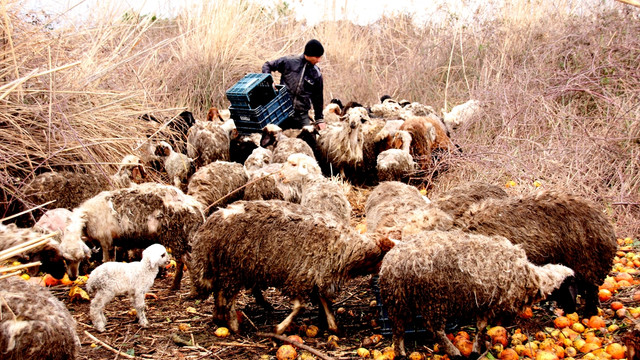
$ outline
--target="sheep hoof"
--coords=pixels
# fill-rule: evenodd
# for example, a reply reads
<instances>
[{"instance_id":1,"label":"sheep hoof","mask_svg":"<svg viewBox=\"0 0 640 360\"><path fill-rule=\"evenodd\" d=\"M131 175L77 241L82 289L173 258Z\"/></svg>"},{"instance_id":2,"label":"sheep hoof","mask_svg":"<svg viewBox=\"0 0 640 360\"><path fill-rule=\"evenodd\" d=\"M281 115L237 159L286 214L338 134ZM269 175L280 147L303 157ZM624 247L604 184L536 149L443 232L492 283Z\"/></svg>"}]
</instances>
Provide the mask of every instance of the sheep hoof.
<instances>
[{"instance_id":1,"label":"sheep hoof","mask_svg":"<svg viewBox=\"0 0 640 360\"><path fill-rule=\"evenodd\" d=\"M105 326L103 325L94 325L94 327L98 332L103 333L105 330Z\"/></svg>"}]
</instances>

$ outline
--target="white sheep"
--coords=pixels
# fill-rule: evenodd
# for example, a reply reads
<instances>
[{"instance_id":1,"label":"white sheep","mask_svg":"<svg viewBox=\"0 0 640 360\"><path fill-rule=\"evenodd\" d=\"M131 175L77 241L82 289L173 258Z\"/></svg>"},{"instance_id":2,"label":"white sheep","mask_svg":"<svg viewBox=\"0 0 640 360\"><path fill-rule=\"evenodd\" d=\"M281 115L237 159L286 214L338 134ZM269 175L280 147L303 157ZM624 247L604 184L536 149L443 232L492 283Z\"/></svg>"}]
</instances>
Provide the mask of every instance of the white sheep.
<instances>
[{"instance_id":1,"label":"white sheep","mask_svg":"<svg viewBox=\"0 0 640 360\"><path fill-rule=\"evenodd\" d=\"M453 107L450 112L446 112L444 109L442 110L444 122L449 132L451 132L462 124L466 122L470 119L477 113L480 108L480 101L472 99L462 104Z\"/></svg>"},{"instance_id":2,"label":"white sheep","mask_svg":"<svg viewBox=\"0 0 640 360\"><path fill-rule=\"evenodd\" d=\"M364 157L363 150L364 142L363 123L370 120L366 109L362 107L355 107L348 110L341 124L329 125L324 129L320 131L317 143L321 157L322 164L325 168L330 167L332 172L339 172L345 179L355 175L363 165Z\"/></svg>"},{"instance_id":3,"label":"white sheep","mask_svg":"<svg viewBox=\"0 0 640 360\"><path fill-rule=\"evenodd\" d=\"M336 220L348 226L351 215L352 208L346 196L342 186L335 181L325 178L322 174L320 168L314 159L304 154L291 154L283 166L278 179L278 187L284 195L285 200L293 202L298 202L307 209L320 213L333 216Z\"/></svg>"},{"instance_id":4,"label":"white sheep","mask_svg":"<svg viewBox=\"0 0 640 360\"><path fill-rule=\"evenodd\" d=\"M168 176L173 185L184 191L186 190L186 184L190 176L195 172L195 168L193 160L186 155L174 151L170 144L162 140L156 148L155 153L164 159L164 166Z\"/></svg>"},{"instance_id":5,"label":"white sheep","mask_svg":"<svg viewBox=\"0 0 640 360\"><path fill-rule=\"evenodd\" d=\"M235 162L221 161L217 160L198 169L189 181L187 194L191 196L201 203L208 209L207 213L214 211L216 207L221 207L234 201L242 199L244 195L243 186L248 182L248 177L243 165Z\"/></svg>"},{"instance_id":6,"label":"white sheep","mask_svg":"<svg viewBox=\"0 0 640 360\"><path fill-rule=\"evenodd\" d=\"M377 175L378 181L406 181L410 175L415 172L417 166L410 152L411 136L407 131L399 130L391 137L391 149L385 150L378 154L376 162Z\"/></svg>"},{"instance_id":7,"label":"white sheep","mask_svg":"<svg viewBox=\"0 0 640 360\"><path fill-rule=\"evenodd\" d=\"M264 167L271 163L271 159L273 154L274 153L270 150L262 147L258 147L252 151L251 155L245 160L244 165L245 170L249 173L255 171Z\"/></svg>"},{"instance_id":8,"label":"white sheep","mask_svg":"<svg viewBox=\"0 0 640 360\"><path fill-rule=\"evenodd\" d=\"M143 327L148 327L148 321L145 314L145 294L149 291L160 268L169 264L169 256L164 246L156 243L144 249L141 261L128 263L108 262L102 264L92 271L86 285L87 290L90 294L94 294L90 307L90 314L94 327L101 332L105 331L106 319L104 312L104 308L115 296L128 295L137 313L139 324Z\"/></svg>"}]
</instances>

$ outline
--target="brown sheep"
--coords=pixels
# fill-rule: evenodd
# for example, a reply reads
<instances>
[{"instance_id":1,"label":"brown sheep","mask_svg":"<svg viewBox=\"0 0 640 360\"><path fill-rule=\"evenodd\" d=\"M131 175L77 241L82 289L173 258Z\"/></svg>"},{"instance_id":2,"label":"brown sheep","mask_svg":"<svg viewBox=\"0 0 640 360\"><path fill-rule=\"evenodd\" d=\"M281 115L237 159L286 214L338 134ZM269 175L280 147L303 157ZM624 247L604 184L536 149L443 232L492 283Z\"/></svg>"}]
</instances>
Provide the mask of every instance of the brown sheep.
<instances>
[{"instance_id":1,"label":"brown sheep","mask_svg":"<svg viewBox=\"0 0 640 360\"><path fill-rule=\"evenodd\" d=\"M406 324L417 315L421 315L427 328L435 333L447 354L452 358L460 357L461 353L446 336L445 326L447 319L476 317L478 330L472 352L480 353L480 335L488 320L504 312L517 312L525 306L543 298L560 286L566 277L573 275L573 271L565 266L552 264L537 266L527 260L527 255L521 247L500 236L486 236L458 231L427 231L408 237L388 252L382 262L379 281L381 296L393 325L393 342L401 356L406 356L404 344L404 333Z\"/></svg>"},{"instance_id":2,"label":"brown sheep","mask_svg":"<svg viewBox=\"0 0 640 360\"><path fill-rule=\"evenodd\" d=\"M277 287L294 302L292 313L276 327L276 332L281 335L301 308L303 298L316 293L325 312L329 329L336 332L335 319L329 309L330 303L346 280L373 272L393 243L387 239L373 239L360 234L348 226L339 224L327 225L327 217L296 204L283 201L272 200L268 201L239 201L213 213L199 229L192 243L193 278L196 292L193 294L204 299L213 293L216 304L215 312L218 317L227 321L230 329L235 332L240 330L235 310L236 296L243 288L250 289L257 287Z\"/></svg>"},{"instance_id":3,"label":"brown sheep","mask_svg":"<svg viewBox=\"0 0 640 360\"><path fill-rule=\"evenodd\" d=\"M489 236L498 235L506 237L515 244L520 244L525 251L530 261L536 264L559 263L574 270L578 290L584 294L585 304L584 315L593 315L597 313L598 299L598 288L610 271L617 247L616 236L613 227L601 211L591 202L580 197L555 191L543 191L515 198L488 199L473 205L459 218L455 220L455 225L465 231ZM560 306L568 313L575 311L575 299L565 294L558 294Z\"/></svg>"},{"instance_id":4,"label":"brown sheep","mask_svg":"<svg viewBox=\"0 0 640 360\"><path fill-rule=\"evenodd\" d=\"M5 360L42 359L75 359L81 345L76 332L76 323L64 304L54 297L47 289L26 282L22 279L13 277L0 280L0 314L0 353Z\"/></svg>"},{"instance_id":5,"label":"brown sheep","mask_svg":"<svg viewBox=\"0 0 640 360\"><path fill-rule=\"evenodd\" d=\"M75 249L84 246L83 235L90 241L99 242L103 252L103 262L113 261L112 248L118 245L126 249L137 248L144 248L156 242L172 249L177 265L177 271L171 289L179 289L182 276L184 260L190 249L189 242L198 227L204 222L203 205L192 197L184 194L176 187L153 183L145 183L132 188L104 192L86 201L73 211L72 223L66 228L61 245L64 253L71 253ZM80 255L67 261L70 280L78 276L78 263L84 258Z\"/></svg>"}]
</instances>

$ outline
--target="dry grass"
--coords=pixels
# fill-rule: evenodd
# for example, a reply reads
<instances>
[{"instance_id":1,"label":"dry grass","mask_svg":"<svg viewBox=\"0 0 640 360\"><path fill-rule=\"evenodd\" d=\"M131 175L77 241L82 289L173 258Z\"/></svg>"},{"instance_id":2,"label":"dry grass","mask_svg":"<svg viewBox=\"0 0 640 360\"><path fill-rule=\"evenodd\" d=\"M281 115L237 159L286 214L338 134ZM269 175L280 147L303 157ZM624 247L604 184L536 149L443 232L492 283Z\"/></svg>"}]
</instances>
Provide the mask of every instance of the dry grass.
<instances>
[{"instance_id":1,"label":"dry grass","mask_svg":"<svg viewBox=\"0 0 640 360\"><path fill-rule=\"evenodd\" d=\"M283 3L268 9L247 1L222 1L187 9L173 19L155 20L148 16L106 16L103 12L88 25L49 30L44 22L28 22L19 15L20 3L11 1L3 8L0 83L0 155L3 159L0 180L5 196L20 196L20 186L41 169L66 167L112 173L116 162L150 132L149 124L136 119L147 112L168 121L186 107L202 119L210 105L228 107L224 94L245 72L258 72L264 60L299 52L309 38L319 38L325 46L326 55L321 65L325 79L325 100L335 97L373 105L385 93L430 105L437 109L450 107L474 97L485 103L481 115L454 133L454 140L464 148L463 157L447 157L448 169L432 181L430 197L467 179L502 183L512 179L520 185L509 190L515 193L532 191L534 179L547 187L560 188L592 198L607 208L621 235L637 236L640 229L640 124L639 94L640 90L640 48L638 10L615 1L596 6L565 0L547 1L518 1L499 8L491 2L464 18L448 10L446 21L417 26L410 15L388 16L366 27L343 21L327 21L310 27L295 21Z\"/></svg>"}]
</instances>

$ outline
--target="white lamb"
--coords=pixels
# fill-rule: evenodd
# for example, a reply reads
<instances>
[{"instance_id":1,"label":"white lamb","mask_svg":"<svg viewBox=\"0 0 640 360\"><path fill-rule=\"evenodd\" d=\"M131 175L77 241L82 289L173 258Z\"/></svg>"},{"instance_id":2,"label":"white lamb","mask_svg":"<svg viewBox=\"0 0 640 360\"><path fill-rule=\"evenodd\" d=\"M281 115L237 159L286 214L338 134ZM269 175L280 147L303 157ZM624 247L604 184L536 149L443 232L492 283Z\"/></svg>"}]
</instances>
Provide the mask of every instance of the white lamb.
<instances>
[{"instance_id":1,"label":"white lamb","mask_svg":"<svg viewBox=\"0 0 640 360\"><path fill-rule=\"evenodd\" d=\"M148 321L145 314L145 293L149 291L161 266L169 265L169 257L164 246L160 244L153 244L144 250L141 261L128 263L110 262L104 263L93 270L86 285L87 291L94 294L90 307L90 314L94 327L101 332L105 331L106 319L103 312L105 307L116 295L129 295L138 317L139 323L142 327L148 327Z\"/></svg>"}]
</instances>

